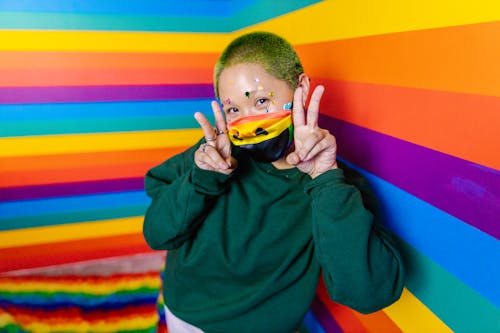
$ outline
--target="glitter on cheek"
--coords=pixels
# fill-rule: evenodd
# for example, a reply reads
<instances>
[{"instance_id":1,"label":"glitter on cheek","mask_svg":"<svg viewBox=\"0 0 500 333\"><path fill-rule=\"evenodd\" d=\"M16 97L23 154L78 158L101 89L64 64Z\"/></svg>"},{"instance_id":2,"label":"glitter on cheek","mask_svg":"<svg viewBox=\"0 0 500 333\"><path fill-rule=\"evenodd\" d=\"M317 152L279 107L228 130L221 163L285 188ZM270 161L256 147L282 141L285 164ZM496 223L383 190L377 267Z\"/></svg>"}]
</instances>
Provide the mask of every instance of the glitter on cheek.
<instances>
[{"instance_id":1,"label":"glitter on cheek","mask_svg":"<svg viewBox=\"0 0 500 333\"><path fill-rule=\"evenodd\" d=\"M291 102L287 103L283 105L283 110L291 110L292 108L293 103Z\"/></svg>"},{"instance_id":2,"label":"glitter on cheek","mask_svg":"<svg viewBox=\"0 0 500 333\"><path fill-rule=\"evenodd\" d=\"M256 82L260 82L260 79L256 77L254 80Z\"/></svg>"},{"instance_id":3,"label":"glitter on cheek","mask_svg":"<svg viewBox=\"0 0 500 333\"><path fill-rule=\"evenodd\" d=\"M260 91L264 89L263 86L260 85L256 88Z\"/></svg>"}]
</instances>

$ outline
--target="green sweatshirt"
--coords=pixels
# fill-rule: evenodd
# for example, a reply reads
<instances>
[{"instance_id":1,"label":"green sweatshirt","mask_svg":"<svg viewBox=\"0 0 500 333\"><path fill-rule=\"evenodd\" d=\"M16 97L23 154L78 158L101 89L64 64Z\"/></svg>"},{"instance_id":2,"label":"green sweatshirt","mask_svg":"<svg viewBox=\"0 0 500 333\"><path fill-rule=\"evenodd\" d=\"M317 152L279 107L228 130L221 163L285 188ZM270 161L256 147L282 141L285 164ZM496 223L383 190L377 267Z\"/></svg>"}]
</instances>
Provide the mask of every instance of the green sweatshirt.
<instances>
[{"instance_id":1,"label":"green sweatshirt","mask_svg":"<svg viewBox=\"0 0 500 333\"><path fill-rule=\"evenodd\" d=\"M194 153L199 144L150 170L145 179L146 192L153 199L145 217L143 233L150 247L159 250L168 250L163 292L165 304L179 318L209 333L214 332L294 332L312 303L321 270L331 299L363 313L373 312L389 305L399 298L403 285L403 272L400 256L383 230L373 222L373 215L365 207L362 196L356 187L348 184L341 169L328 171L314 179L296 169L277 170L272 164L255 162L236 149L232 153L239 162L237 170L230 176L198 168L194 162Z\"/></svg>"}]
</instances>

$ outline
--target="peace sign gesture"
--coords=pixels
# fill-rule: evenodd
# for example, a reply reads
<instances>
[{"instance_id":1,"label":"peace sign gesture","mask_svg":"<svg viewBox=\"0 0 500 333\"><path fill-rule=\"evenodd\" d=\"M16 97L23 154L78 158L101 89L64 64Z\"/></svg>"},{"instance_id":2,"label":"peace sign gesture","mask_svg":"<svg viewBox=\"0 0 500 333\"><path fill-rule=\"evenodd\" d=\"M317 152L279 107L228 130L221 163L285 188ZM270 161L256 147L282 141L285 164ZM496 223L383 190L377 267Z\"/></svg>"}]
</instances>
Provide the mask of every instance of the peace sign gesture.
<instances>
[{"instance_id":1,"label":"peace sign gesture","mask_svg":"<svg viewBox=\"0 0 500 333\"><path fill-rule=\"evenodd\" d=\"M194 116L201 127L204 133L206 143L202 144L195 153L194 160L198 167L205 170L221 172L221 173L228 174L232 173L236 167L237 162L231 155L231 144L228 137L226 123L219 105L216 101L212 101L211 105L214 115L216 124L216 128L213 128L207 118L200 112L196 112Z\"/></svg>"},{"instance_id":2,"label":"peace sign gesture","mask_svg":"<svg viewBox=\"0 0 500 333\"><path fill-rule=\"evenodd\" d=\"M320 101L324 91L324 87L320 85L316 87L312 94L307 112L307 117L304 108L305 104L302 87L298 87L294 92L293 113L294 134L295 150L286 157L286 161L290 164L295 166L301 171L308 174L313 178L329 170L337 168L336 157L337 147L335 137L327 130L318 127L319 107Z\"/></svg>"}]
</instances>

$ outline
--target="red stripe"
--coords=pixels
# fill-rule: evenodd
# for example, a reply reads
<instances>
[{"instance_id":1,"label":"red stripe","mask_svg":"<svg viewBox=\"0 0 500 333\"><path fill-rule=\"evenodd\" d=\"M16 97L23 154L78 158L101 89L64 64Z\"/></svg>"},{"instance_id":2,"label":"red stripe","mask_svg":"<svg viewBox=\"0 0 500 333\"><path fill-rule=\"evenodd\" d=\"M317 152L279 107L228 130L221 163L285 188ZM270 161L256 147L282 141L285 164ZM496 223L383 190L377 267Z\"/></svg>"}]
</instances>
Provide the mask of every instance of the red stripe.
<instances>
[{"instance_id":1,"label":"red stripe","mask_svg":"<svg viewBox=\"0 0 500 333\"><path fill-rule=\"evenodd\" d=\"M49 266L76 262L97 259L151 252L152 250L147 246L141 233L132 234L109 237L95 238L91 239L29 246L8 248L0 249L0 272L5 272L14 270Z\"/></svg>"},{"instance_id":2,"label":"red stripe","mask_svg":"<svg viewBox=\"0 0 500 333\"><path fill-rule=\"evenodd\" d=\"M336 318L341 326L346 327L345 332L370 332L377 333L381 332L388 333L402 333L401 329L382 311L378 311L374 313L365 315L357 312L343 305L333 302L330 298L323 280L321 280L317 290L317 295L326 306L331 314Z\"/></svg>"},{"instance_id":3,"label":"red stripe","mask_svg":"<svg viewBox=\"0 0 500 333\"><path fill-rule=\"evenodd\" d=\"M107 324L111 324L126 320L143 317L152 317L157 315L156 302L148 305L131 305L116 309L112 309L107 311L99 310L87 310L83 311L81 308L74 306L65 306L64 308L47 310L43 309L36 309L25 306L6 306L5 311L13 316L16 321L22 325L28 325L31 323L45 324L50 326L54 326L59 324L74 325L78 325L83 323L96 324L103 322Z\"/></svg>"},{"instance_id":4,"label":"red stripe","mask_svg":"<svg viewBox=\"0 0 500 333\"><path fill-rule=\"evenodd\" d=\"M331 79L382 84L494 96L500 96L500 21L475 24L410 31L300 45L297 49L307 73L312 77L326 77Z\"/></svg>"},{"instance_id":5,"label":"red stripe","mask_svg":"<svg viewBox=\"0 0 500 333\"><path fill-rule=\"evenodd\" d=\"M353 82L320 79L316 81L325 85L326 89L321 105L322 112L332 117L432 149L450 155L500 170L500 154L492 154L491 147L500 147L500 135L498 135L498 125L500 121L500 98L496 97L465 94Z\"/></svg>"},{"instance_id":6,"label":"red stripe","mask_svg":"<svg viewBox=\"0 0 500 333\"><path fill-rule=\"evenodd\" d=\"M173 84L199 84L204 83L208 84L212 83L212 79L213 73L212 69L203 69L197 68L191 69L182 69L177 68L173 69L40 69L32 70L0 69L0 87L52 87L75 86L104 86L127 85L150 85Z\"/></svg>"},{"instance_id":7,"label":"red stripe","mask_svg":"<svg viewBox=\"0 0 500 333\"><path fill-rule=\"evenodd\" d=\"M9 283L54 283L70 285L76 284L77 285L82 283L91 284L99 284L118 283L124 281L132 281L159 277L159 271L152 271L152 272L125 274L122 273L103 276L101 275L88 275L84 276L80 275L66 275L68 274L53 276L34 275L24 276L10 276L2 277L0 281L2 284Z\"/></svg>"},{"instance_id":8,"label":"red stripe","mask_svg":"<svg viewBox=\"0 0 500 333\"><path fill-rule=\"evenodd\" d=\"M327 292L326 287L322 279L320 280L317 291L317 295L328 310L329 312L345 333L346 332L369 332L362 324L358 318L354 315L354 311L346 307L332 301L329 297Z\"/></svg>"}]
</instances>

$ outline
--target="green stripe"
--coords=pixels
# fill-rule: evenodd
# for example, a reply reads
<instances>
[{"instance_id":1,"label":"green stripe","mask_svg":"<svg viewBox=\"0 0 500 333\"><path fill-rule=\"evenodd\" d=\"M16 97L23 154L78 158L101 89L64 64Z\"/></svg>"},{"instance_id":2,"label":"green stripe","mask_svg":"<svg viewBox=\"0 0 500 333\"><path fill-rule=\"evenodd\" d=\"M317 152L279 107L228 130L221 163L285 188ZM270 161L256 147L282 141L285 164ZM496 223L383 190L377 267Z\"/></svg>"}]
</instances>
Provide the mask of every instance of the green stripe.
<instances>
[{"instance_id":1,"label":"green stripe","mask_svg":"<svg viewBox=\"0 0 500 333\"><path fill-rule=\"evenodd\" d=\"M56 225L60 225L83 222L88 222L111 219L139 216L144 214L148 205L139 205L135 206L119 207L118 208L98 210L75 211L56 214L52 214L28 216L16 218L8 218L0 220L0 231L5 230L9 230Z\"/></svg>"},{"instance_id":2,"label":"green stripe","mask_svg":"<svg viewBox=\"0 0 500 333\"><path fill-rule=\"evenodd\" d=\"M500 310L486 299L474 291L465 284L404 241L400 240L400 248L405 260L407 276L406 287L447 325L456 332L500 332ZM494 288L499 286L490 286Z\"/></svg>"},{"instance_id":3,"label":"green stripe","mask_svg":"<svg viewBox=\"0 0 500 333\"><path fill-rule=\"evenodd\" d=\"M226 18L163 16L150 16L144 15L130 16L79 14L12 12L0 12L0 29L29 29L68 30L127 31L150 31L159 32L163 31L178 32L228 32L232 31L231 22Z\"/></svg>"},{"instance_id":4,"label":"green stripe","mask_svg":"<svg viewBox=\"0 0 500 333\"><path fill-rule=\"evenodd\" d=\"M24 330L21 325L15 324L9 324L1 323L0 321L0 332L7 333L29 333L29 331Z\"/></svg>"},{"instance_id":5,"label":"green stripe","mask_svg":"<svg viewBox=\"0 0 500 333\"><path fill-rule=\"evenodd\" d=\"M161 15L111 15L89 14L45 13L21 12L0 12L0 29L38 29L61 30L93 30L116 31L143 31L198 32L230 32L250 26L300 9L319 1L305 0L271 1L260 0L254 2L243 10L230 17L216 16L209 17L205 16L183 16L173 15L169 16Z\"/></svg>"},{"instance_id":6,"label":"green stripe","mask_svg":"<svg viewBox=\"0 0 500 333\"><path fill-rule=\"evenodd\" d=\"M81 119L77 120L45 121L0 122L0 137L63 134L92 133L122 132L131 131L156 130L195 128L200 126L192 116L170 116L166 117L145 118L97 119Z\"/></svg>"},{"instance_id":7,"label":"green stripe","mask_svg":"<svg viewBox=\"0 0 500 333\"><path fill-rule=\"evenodd\" d=\"M84 301L95 299L105 299L111 296L115 298L122 296L128 297L131 296L135 296L156 295L160 289L154 288L141 287L133 290L122 290L112 291L103 294L95 293L86 293L79 291L73 292L53 290L44 292L45 291L18 291L14 292L4 291L0 291L0 300L14 300L27 299L31 297L51 299L58 296L65 297L63 296L70 297Z\"/></svg>"}]
</instances>

